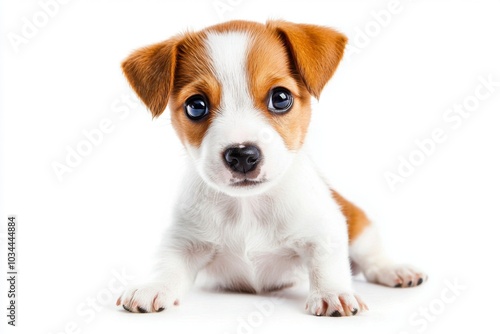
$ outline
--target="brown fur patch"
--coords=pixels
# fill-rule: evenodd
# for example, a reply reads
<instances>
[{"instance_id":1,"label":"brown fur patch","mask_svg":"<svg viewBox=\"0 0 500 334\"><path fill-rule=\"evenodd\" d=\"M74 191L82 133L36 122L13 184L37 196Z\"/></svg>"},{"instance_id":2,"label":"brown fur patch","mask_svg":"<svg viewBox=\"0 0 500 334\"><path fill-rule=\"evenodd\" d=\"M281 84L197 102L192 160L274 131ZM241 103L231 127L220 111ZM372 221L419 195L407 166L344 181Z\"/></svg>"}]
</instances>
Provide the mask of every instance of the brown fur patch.
<instances>
[{"instance_id":1,"label":"brown fur patch","mask_svg":"<svg viewBox=\"0 0 500 334\"><path fill-rule=\"evenodd\" d=\"M174 74L176 63L176 46L178 42L178 38L173 38L166 41L142 48L132 53L122 64L123 71L131 86L144 103L151 111L154 117L159 116L167 106L168 101L173 84Z\"/></svg>"},{"instance_id":2,"label":"brown fur patch","mask_svg":"<svg viewBox=\"0 0 500 334\"><path fill-rule=\"evenodd\" d=\"M170 104L172 123L182 142L187 143L195 147L199 147L213 119L216 115L221 99L221 88L212 70L212 65L207 52L204 42L206 34L203 32L186 34L178 47L178 56L177 65L175 73L175 83ZM207 118L195 122L186 117L184 106L185 101L190 97L198 94L203 95L207 100L210 112Z\"/></svg>"},{"instance_id":3,"label":"brown fur patch","mask_svg":"<svg viewBox=\"0 0 500 334\"><path fill-rule=\"evenodd\" d=\"M294 68L302 79L309 92L318 99L323 88L334 73L342 58L347 40L346 36L332 29L325 27L307 24L298 24L282 21L270 21L265 25L269 29L274 30L280 38L288 51Z\"/></svg>"},{"instance_id":4,"label":"brown fur patch","mask_svg":"<svg viewBox=\"0 0 500 334\"><path fill-rule=\"evenodd\" d=\"M132 53L122 64L122 68L133 89L145 104L152 112L153 117L160 116L170 101L170 106L173 126L183 143L187 142L194 146L199 146L219 104L221 95L220 86L211 69L211 63L204 46L204 31L196 33L187 33L157 44L140 49ZM190 97L198 94L205 96L208 101L209 107L211 112L207 118L198 122L194 122L187 118L184 111L184 102Z\"/></svg>"},{"instance_id":5,"label":"brown fur patch","mask_svg":"<svg viewBox=\"0 0 500 334\"><path fill-rule=\"evenodd\" d=\"M288 149L293 150L299 149L302 145L309 125L311 116L310 99L310 95L303 84L301 79L296 77L292 72L286 49L283 46L281 42L274 33L267 30L263 29L254 33L251 40L247 64L247 69L249 76L249 88L255 105L266 117L283 139ZM292 93L294 100L294 105L289 111L283 114L274 114L268 110L268 102L271 90L277 87L283 87L288 89Z\"/></svg>"},{"instance_id":6,"label":"brown fur patch","mask_svg":"<svg viewBox=\"0 0 500 334\"><path fill-rule=\"evenodd\" d=\"M365 213L359 208L355 205L344 198L337 192L335 190L331 190L332 196L339 205L342 212L346 218L348 226L349 242L351 243L362 233L365 228L371 224Z\"/></svg>"}]
</instances>

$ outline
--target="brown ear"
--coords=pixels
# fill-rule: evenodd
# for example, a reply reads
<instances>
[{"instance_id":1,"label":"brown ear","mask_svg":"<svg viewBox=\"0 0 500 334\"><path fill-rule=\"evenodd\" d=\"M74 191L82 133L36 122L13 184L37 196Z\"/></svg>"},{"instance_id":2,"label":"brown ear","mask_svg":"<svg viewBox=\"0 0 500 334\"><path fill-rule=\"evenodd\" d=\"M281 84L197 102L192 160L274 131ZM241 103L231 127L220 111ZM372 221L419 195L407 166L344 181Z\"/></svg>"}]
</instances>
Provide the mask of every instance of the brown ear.
<instances>
[{"instance_id":1,"label":"brown ear","mask_svg":"<svg viewBox=\"0 0 500 334\"><path fill-rule=\"evenodd\" d=\"M318 98L323 88L335 71L343 55L345 46L347 42L346 36L332 29L315 25L290 23L283 21L269 21L265 26L276 31L287 49L295 69L302 78L308 90L314 97Z\"/></svg>"},{"instance_id":2,"label":"brown ear","mask_svg":"<svg viewBox=\"0 0 500 334\"><path fill-rule=\"evenodd\" d=\"M170 93L172 88L176 59L176 40L172 39L140 49L134 52L126 59L122 62L122 68L126 77L134 90L144 103L150 110L155 118L164 111L167 106Z\"/></svg>"}]
</instances>

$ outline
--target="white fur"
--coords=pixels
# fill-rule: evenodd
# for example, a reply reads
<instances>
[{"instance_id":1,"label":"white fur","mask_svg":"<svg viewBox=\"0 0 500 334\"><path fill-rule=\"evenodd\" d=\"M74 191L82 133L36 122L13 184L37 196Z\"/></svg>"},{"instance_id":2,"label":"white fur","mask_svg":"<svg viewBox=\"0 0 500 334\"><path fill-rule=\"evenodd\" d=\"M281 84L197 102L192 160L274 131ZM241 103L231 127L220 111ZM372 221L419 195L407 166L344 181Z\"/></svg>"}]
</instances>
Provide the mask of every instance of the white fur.
<instances>
[{"instance_id":1,"label":"white fur","mask_svg":"<svg viewBox=\"0 0 500 334\"><path fill-rule=\"evenodd\" d=\"M301 273L309 273L310 293L306 306L312 314L330 315L336 311L341 315L355 314L354 309L359 310L366 307L353 293L352 289L346 221L337 204L332 198L328 185L319 174L304 149L294 152L289 151L281 137L254 106L249 90L246 69L249 38L244 32L231 32L221 34L211 33L207 36L206 45L215 75L222 87L222 99L217 115L211 124L199 148L186 146L192 162L186 173L182 189L175 207L173 228L166 233L156 276L151 283L128 289L118 301L130 310L151 312L174 305L191 285L198 273L203 270L218 286L229 289L259 292L289 286L301 277ZM232 175L222 159L222 152L229 146L249 142L258 145L264 156L260 172L254 179L266 181L258 186L236 188L231 185ZM380 271L387 267L373 230L368 230L351 248L352 257L373 280L388 274Z\"/></svg>"}]
</instances>

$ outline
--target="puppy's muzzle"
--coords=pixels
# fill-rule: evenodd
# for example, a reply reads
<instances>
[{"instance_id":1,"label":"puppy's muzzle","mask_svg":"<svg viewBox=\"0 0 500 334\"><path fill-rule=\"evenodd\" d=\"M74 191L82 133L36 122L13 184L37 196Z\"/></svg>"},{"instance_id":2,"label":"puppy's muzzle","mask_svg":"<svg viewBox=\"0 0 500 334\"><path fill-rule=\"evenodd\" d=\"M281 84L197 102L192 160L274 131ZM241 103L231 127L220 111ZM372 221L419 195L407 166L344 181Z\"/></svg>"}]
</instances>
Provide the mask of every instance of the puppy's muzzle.
<instances>
[{"instance_id":1,"label":"puppy's muzzle","mask_svg":"<svg viewBox=\"0 0 500 334\"><path fill-rule=\"evenodd\" d=\"M261 152L256 146L252 145L237 145L226 149L223 154L224 161L230 169L238 173L245 174L250 172L256 169L261 160Z\"/></svg>"}]
</instances>

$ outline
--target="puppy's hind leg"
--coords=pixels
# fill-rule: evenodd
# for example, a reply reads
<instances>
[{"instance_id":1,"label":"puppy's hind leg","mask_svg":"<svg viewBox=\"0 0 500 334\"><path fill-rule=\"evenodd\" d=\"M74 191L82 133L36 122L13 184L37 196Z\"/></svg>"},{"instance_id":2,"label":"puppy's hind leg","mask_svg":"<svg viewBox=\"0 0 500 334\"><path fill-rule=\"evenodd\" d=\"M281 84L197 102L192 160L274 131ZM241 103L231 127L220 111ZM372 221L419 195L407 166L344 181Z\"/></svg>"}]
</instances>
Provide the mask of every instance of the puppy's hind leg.
<instances>
[{"instance_id":1,"label":"puppy's hind leg","mask_svg":"<svg viewBox=\"0 0 500 334\"><path fill-rule=\"evenodd\" d=\"M354 266L358 267L369 282L375 283L391 287L411 287L419 285L427 280L427 275L420 270L409 265L395 264L385 253L378 231L362 210L346 200L336 192L332 191L334 198L340 206L342 211L346 217L348 225L349 237L349 255Z\"/></svg>"}]
</instances>

